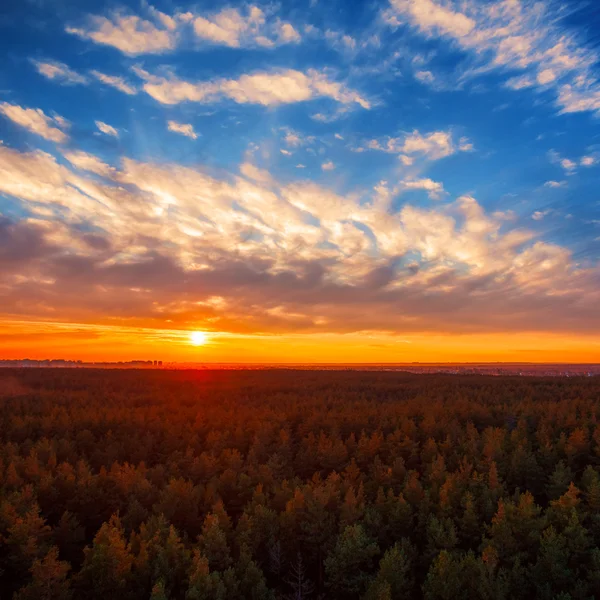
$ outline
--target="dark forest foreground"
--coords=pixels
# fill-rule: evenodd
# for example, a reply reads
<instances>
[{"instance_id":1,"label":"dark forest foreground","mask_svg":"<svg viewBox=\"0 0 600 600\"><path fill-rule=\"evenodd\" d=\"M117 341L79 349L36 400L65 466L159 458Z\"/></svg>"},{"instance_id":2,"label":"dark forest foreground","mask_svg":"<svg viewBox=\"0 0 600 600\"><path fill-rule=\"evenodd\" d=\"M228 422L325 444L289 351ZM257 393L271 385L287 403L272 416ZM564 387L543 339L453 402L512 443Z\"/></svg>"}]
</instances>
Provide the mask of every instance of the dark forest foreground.
<instances>
[{"instance_id":1,"label":"dark forest foreground","mask_svg":"<svg viewBox=\"0 0 600 600\"><path fill-rule=\"evenodd\" d=\"M24 600L110 599L115 600L214 600L303 598L362 599L540 598L561 600L600 597L600 378L538 378L426 375L375 372L243 371L198 371L0 370L0 598Z\"/></svg>"}]
</instances>

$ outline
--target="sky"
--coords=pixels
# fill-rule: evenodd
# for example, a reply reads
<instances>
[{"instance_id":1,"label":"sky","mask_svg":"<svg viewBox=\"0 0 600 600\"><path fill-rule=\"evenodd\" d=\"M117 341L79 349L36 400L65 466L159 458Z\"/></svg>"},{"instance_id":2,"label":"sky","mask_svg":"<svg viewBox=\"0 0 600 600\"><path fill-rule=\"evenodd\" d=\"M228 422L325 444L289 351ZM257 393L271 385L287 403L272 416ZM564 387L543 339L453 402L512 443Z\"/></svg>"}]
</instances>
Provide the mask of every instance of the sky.
<instances>
[{"instance_id":1,"label":"sky","mask_svg":"<svg viewBox=\"0 0 600 600\"><path fill-rule=\"evenodd\" d=\"M189 362L364 362L461 361L600 362L600 10L594 2L506 0L294 0L265 3L110 2L74 0L23 0L4 3L0 12L0 350L0 357L99 360L154 359ZM193 331L206 332L205 344L190 344Z\"/></svg>"}]
</instances>

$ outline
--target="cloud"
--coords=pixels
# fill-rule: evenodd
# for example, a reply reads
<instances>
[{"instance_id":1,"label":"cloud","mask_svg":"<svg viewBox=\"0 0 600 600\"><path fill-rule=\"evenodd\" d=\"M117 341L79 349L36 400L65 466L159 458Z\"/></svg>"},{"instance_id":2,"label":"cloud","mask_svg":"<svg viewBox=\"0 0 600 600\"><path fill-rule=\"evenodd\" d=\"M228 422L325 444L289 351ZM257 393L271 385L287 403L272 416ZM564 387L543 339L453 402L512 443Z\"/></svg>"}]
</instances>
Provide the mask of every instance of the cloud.
<instances>
[{"instance_id":1,"label":"cloud","mask_svg":"<svg viewBox=\"0 0 600 600\"><path fill-rule=\"evenodd\" d=\"M59 116L51 117L47 116L41 109L30 109L4 102L0 104L0 112L15 123L36 134L50 141L58 143L63 143L67 141L68 137L62 130L67 126L66 120Z\"/></svg>"},{"instance_id":2,"label":"cloud","mask_svg":"<svg viewBox=\"0 0 600 600\"><path fill-rule=\"evenodd\" d=\"M249 179L253 180L266 185L270 185L273 183L273 179L268 171L261 169L250 163L244 163L240 166L240 170L243 175Z\"/></svg>"},{"instance_id":3,"label":"cloud","mask_svg":"<svg viewBox=\"0 0 600 600\"><path fill-rule=\"evenodd\" d=\"M563 157L555 150L551 150L547 153L551 163L559 165L565 170L566 175L574 175L578 166L587 167L591 167L600 162L597 154L586 155L574 160ZM550 186L554 188L559 186ZM566 182L564 182L566 186Z\"/></svg>"},{"instance_id":4,"label":"cloud","mask_svg":"<svg viewBox=\"0 0 600 600\"><path fill-rule=\"evenodd\" d=\"M283 141L288 148L298 148L302 146L307 146L315 142L316 137L312 136L307 136L302 134L296 130L289 127L281 127L280 131L284 134Z\"/></svg>"},{"instance_id":5,"label":"cloud","mask_svg":"<svg viewBox=\"0 0 600 600\"><path fill-rule=\"evenodd\" d=\"M415 78L423 83L429 83L429 84L433 83L435 79L431 71L425 70L415 71Z\"/></svg>"},{"instance_id":6,"label":"cloud","mask_svg":"<svg viewBox=\"0 0 600 600\"><path fill-rule=\"evenodd\" d=\"M557 188L566 187L567 183L566 181L561 181L559 182L551 180L544 183L545 188L546 187L553 188Z\"/></svg>"},{"instance_id":7,"label":"cloud","mask_svg":"<svg viewBox=\"0 0 600 600\"><path fill-rule=\"evenodd\" d=\"M567 158L565 158L560 161L560 164L567 173L568 174L572 174L574 171L576 167L576 163L571 160Z\"/></svg>"},{"instance_id":8,"label":"cloud","mask_svg":"<svg viewBox=\"0 0 600 600\"><path fill-rule=\"evenodd\" d=\"M459 38L466 36L474 30L476 24L474 20L459 12L455 12L431 0L391 0L392 10L388 12L386 17L391 26L400 24L399 18L402 14L424 31L430 34L447 34Z\"/></svg>"},{"instance_id":9,"label":"cloud","mask_svg":"<svg viewBox=\"0 0 600 600\"><path fill-rule=\"evenodd\" d=\"M532 219L538 221L540 221L544 219L544 217L554 212L550 209L545 209L547 210L539 211L535 211L532 215Z\"/></svg>"},{"instance_id":10,"label":"cloud","mask_svg":"<svg viewBox=\"0 0 600 600\"><path fill-rule=\"evenodd\" d=\"M265 171L245 162L238 173L210 174L207 168L145 162L124 158L119 168L110 168L96 157L72 150L65 155L82 173L59 163L46 152L23 152L0 146L0 192L18 198L24 214L31 215L18 222L0 222L0 271L4 311L30 318L52 314L53 320L87 320L110 314L110 321L186 327L204 321L217 330L261 333L273 331L459 331L527 330L600 331L598 268L581 266L566 248L537 239L533 232L514 227L498 215L489 215L473 196L465 196L427 209L405 203L397 209L382 190L372 196L357 192L342 195L308 181L277 182ZM3 252L6 237L14 251Z\"/></svg>"},{"instance_id":11,"label":"cloud","mask_svg":"<svg viewBox=\"0 0 600 600\"><path fill-rule=\"evenodd\" d=\"M98 44L112 46L125 54L132 55L159 53L171 50L175 47L177 37L175 21L167 15L152 9L151 14L152 20L143 19L135 15L115 14L110 18L95 16L89 18L87 27L66 27L66 31L81 38L90 40Z\"/></svg>"},{"instance_id":12,"label":"cloud","mask_svg":"<svg viewBox=\"0 0 600 600\"><path fill-rule=\"evenodd\" d=\"M498 220L505 221L509 221L516 220L517 216L514 211L509 209L505 211L495 211L492 215L493 218Z\"/></svg>"},{"instance_id":13,"label":"cloud","mask_svg":"<svg viewBox=\"0 0 600 600\"><path fill-rule=\"evenodd\" d=\"M184 124L169 120L168 123L168 130L174 132L181 134L195 140L199 135L195 132L192 124Z\"/></svg>"},{"instance_id":14,"label":"cloud","mask_svg":"<svg viewBox=\"0 0 600 600\"><path fill-rule=\"evenodd\" d=\"M565 84L561 86L559 90L558 103L561 108L561 112L566 114L571 113L590 111L600 113L600 85L597 80L593 79L585 80L574 84Z\"/></svg>"},{"instance_id":15,"label":"cloud","mask_svg":"<svg viewBox=\"0 0 600 600\"><path fill-rule=\"evenodd\" d=\"M535 81L530 77L526 75L521 76L513 77L506 81L505 86L508 88L516 91L533 87L535 85Z\"/></svg>"},{"instance_id":16,"label":"cloud","mask_svg":"<svg viewBox=\"0 0 600 600\"><path fill-rule=\"evenodd\" d=\"M400 182L399 189L410 190L426 190L430 198L436 200L440 198L445 192L442 184L434 181L428 178L421 179L408 179Z\"/></svg>"},{"instance_id":17,"label":"cloud","mask_svg":"<svg viewBox=\"0 0 600 600\"><path fill-rule=\"evenodd\" d=\"M297 30L289 23L280 23L278 26L278 38L284 43L298 43L301 41L301 37Z\"/></svg>"},{"instance_id":18,"label":"cloud","mask_svg":"<svg viewBox=\"0 0 600 600\"><path fill-rule=\"evenodd\" d=\"M370 104L356 92L347 88L343 84L329 80L325 74L312 70L303 73L292 69L266 72L256 72L243 75L237 79L218 79L194 83L179 79L175 75L163 76L153 75L136 66L133 71L145 82L143 88L149 95L162 104L177 104L186 101L204 103L217 102L225 97L239 104L258 104L266 106L302 102L321 97L328 97L342 104L357 104L366 109L370 108Z\"/></svg>"},{"instance_id":19,"label":"cloud","mask_svg":"<svg viewBox=\"0 0 600 600\"><path fill-rule=\"evenodd\" d=\"M596 155L590 155L588 156L583 156L580 160L580 165L585 167L589 167L593 166L599 162L600 162L600 158Z\"/></svg>"},{"instance_id":20,"label":"cloud","mask_svg":"<svg viewBox=\"0 0 600 600\"><path fill-rule=\"evenodd\" d=\"M451 131L436 131L425 134L421 134L417 129L411 133L397 138L388 137L381 139L374 139L369 141L363 149L377 150L390 153L399 154L403 164L410 166L415 157L425 158L429 160L437 160L451 155L461 151L470 151L474 148L467 137L461 137L459 141L455 143Z\"/></svg>"},{"instance_id":21,"label":"cloud","mask_svg":"<svg viewBox=\"0 0 600 600\"><path fill-rule=\"evenodd\" d=\"M560 4L509 0L488 3L477 0L463 0L459 2L447 2L440 0L390 0L389 8L383 11L383 19L392 27L409 26L425 37L442 37L466 53L460 81L495 70L510 75L505 84L509 89L518 90L537 87L554 91L559 112L600 111L600 84L594 74L594 67L600 58L595 50L586 44L575 32L564 25L564 15ZM514 71L522 71L519 75L514 76Z\"/></svg>"},{"instance_id":22,"label":"cloud","mask_svg":"<svg viewBox=\"0 0 600 600\"><path fill-rule=\"evenodd\" d=\"M290 23L268 18L264 11L255 5L247 6L245 13L235 8L226 8L215 14L206 16L196 16L191 13L186 14L185 20L192 23L195 35L201 40L215 44L236 48L258 47L273 48L279 45L300 42L302 37Z\"/></svg>"},{"instance_id":23,"label":"cloud","mask_svg":"<svg viewBox=\"0 0 600 600\"><path fill-rule=\"evenodd\" d=\"M271 9L268 14L256 5L249 5L242 9L228 7L214 13L201 15L193 12L177 13L172 16L165 14L150 6L146 6L146 18L121 12L114 13L111 17L90 16L86 26L76 27L70 26L66 28L67 32L100 44L111 46L128 55L156 54L174 50L182 37L188 39L188 32L201 42L235 48L260 48L271 49L284 44L295 44L301 42L301 35L292 24L274 17Z\"/></svg>"},{"instance_id":24,"label":"cloud","mask_svg":"<svg viewBox=\"0 0 600 600\"><path fill-rule=\"evenodd\" d=\"M125 79L119 76L111 76L95 70L92 70L91 73L96 79L105 84L115 88L120 91L126 94L130 95L134 95L137 93L137 89L125 81Z\"/></svg>"},{"instance_id":25,"label":"cloud","mask_svg":"<svg viewBox=\"0 0 600 600\"><path fill-rule=\"evenodd\" d=\"M117 129L106 123L97 120L95 123L99 131L107 135L118 138L119 134Z\"/></svg>"},{"instance_id":26,"label":"cloud","mask_svg":"<svg viewBox=\"0 0 600 600\"><path fill-rule=\"evenodd\" d=\"M66 64L56 61L46 61L32 60L32 62L39 73L48 79L57 81L66 85L84 84L82 85L88 84L88 79L70 68Z\"/></svg>"},{"instance_id":27,"label":"cloud","mask_svg":"<svg viewBox=\"0 0 600 600\"><path fill-rule=\"evenodd\" d=\"M322 170L325 171L330 171L335 169L335 164L331 161L327 161L321 165Z\"/></svg>"},{"instance_id":28,"label":"cloud","mask_svg":"<svg viewBox=\"0 0 600 600\"><path fill-rule=\"evenodd\" d=\"M94 173L104 177L109 177L114 174L115 169L106 164L97 157L91 154L81 151L69 151L64 153L65 158L76 168Z\"/></svg>"}]
</instances>

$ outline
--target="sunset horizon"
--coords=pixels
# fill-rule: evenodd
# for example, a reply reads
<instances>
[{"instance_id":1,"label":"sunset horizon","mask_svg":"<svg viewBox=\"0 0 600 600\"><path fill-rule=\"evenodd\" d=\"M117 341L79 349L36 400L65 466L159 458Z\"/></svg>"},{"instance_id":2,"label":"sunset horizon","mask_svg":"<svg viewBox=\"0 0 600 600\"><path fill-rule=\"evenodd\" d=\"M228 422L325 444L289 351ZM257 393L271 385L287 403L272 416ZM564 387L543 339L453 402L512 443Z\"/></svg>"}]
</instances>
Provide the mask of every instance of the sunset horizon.
<instances>
[{"instance_id":1,"label":"sunset horizon","mask_svg":"<svg viewBox=\"0 0 600 600\"><path fill-rule=\"evenodd\" d=\"M279 6L238 3L229 6L74 2L51 9L46 3L14 5L0 24L5 55L0 91L0 359L65 356L72 360L119 361L158 357L169 362L308 363L470 361L600 363L600 123L599 51L589 33L591 16L558 3L503 0L496 3L408 0L326 5L318 0L299 0Z\"/></svg>"}]
</instances>

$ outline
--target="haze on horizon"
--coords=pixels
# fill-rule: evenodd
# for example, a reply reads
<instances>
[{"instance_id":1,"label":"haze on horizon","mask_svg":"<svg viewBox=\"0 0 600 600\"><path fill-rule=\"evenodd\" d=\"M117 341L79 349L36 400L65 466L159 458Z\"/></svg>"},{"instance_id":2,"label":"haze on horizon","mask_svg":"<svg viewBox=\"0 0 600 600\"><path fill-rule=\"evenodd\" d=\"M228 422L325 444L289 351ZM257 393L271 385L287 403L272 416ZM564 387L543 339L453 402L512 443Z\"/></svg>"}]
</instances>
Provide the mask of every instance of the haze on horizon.
<instances>
[{"instance_id":1,"label":"haze on horizon","mask_svg":"<svg viewBox=\"0 0 600 600\"><path fill-rule=\"evenodd\" d=\"M145 359L185 362L435 362L439 361L600 362L600 99L598 31L600 13L573 1L382 0L378 3L313 0L280 3L92 2L76 0L54 3L27 0L7 7L0 21L0 47L5 58L0 73L0 359L61 357L91 361Z\"/></svg>"}]
</instances>

